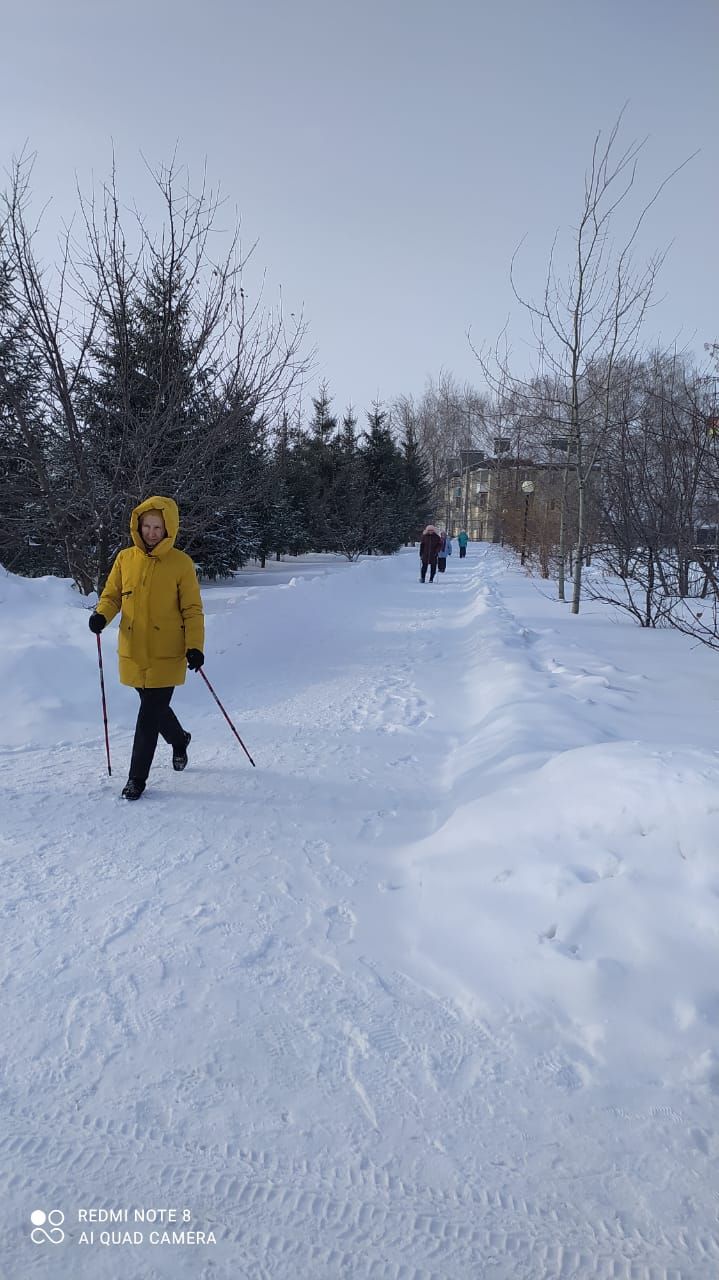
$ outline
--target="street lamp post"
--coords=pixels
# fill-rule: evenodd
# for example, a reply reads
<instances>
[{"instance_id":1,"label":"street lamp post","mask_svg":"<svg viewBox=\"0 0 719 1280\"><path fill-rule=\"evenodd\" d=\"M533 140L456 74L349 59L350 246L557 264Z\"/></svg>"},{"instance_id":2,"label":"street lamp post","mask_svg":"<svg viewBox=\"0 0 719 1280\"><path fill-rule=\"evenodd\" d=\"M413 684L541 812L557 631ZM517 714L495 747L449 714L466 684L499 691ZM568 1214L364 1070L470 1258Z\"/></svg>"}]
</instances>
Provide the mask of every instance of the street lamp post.
<instances>
[{"instance_id":1,"label":"street lamp post","mask_svg":"<svg viewBox=\"0 0 719 1280\"><path fill-rule=\"evenodd\" d=\"M522 565L525 563L527 538L528 511L530 498L535 488L534 482L525 479L521 486L522 491L525 495L525 500L522 543L520 561Z\"/></svg>"},{"instance_id":2,"label":"street lamp post","mask_svg":"<svg viewBox=\"0 0 719 1280\"><path fill-rule=\"evenodd\" d=\"M463 521L463 527L465 531L467 530L469 503L470 465L469 459L472 446L472 412L470 404L468 402L467 407L467 460L464 478L465 483Z\"/></svg>"}]
</instances>

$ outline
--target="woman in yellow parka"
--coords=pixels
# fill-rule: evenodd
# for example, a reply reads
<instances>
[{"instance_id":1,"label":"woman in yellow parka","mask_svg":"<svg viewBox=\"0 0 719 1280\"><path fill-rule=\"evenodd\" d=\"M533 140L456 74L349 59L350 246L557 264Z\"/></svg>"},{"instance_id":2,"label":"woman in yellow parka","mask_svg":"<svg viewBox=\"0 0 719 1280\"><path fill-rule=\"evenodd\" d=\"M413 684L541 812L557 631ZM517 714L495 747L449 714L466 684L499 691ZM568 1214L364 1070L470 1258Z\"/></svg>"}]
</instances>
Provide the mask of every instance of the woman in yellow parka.
<instances>
[{"instance_id":1,"label":"woman in yellow parka","mask_svg":"<svg viewBox=\"0 0 719 1280\"><path fill-rule=\"evenodd\" d=\"M133 510L129 527L133 546L118 553L89 625L96 635L121 611L118 648L120 681L137 689L140 701L128 781L121 795L128 800L137 800L144 792L159 734L173 747L173 768L179 772L186 767L190 734L183 729L169 705L176 686L184 684L187 667L196 672L203 665L204 623L200 590L192 559L174 546L179 528L179 511L173 499L153 495Z\"/></svg>"}]
</instances>

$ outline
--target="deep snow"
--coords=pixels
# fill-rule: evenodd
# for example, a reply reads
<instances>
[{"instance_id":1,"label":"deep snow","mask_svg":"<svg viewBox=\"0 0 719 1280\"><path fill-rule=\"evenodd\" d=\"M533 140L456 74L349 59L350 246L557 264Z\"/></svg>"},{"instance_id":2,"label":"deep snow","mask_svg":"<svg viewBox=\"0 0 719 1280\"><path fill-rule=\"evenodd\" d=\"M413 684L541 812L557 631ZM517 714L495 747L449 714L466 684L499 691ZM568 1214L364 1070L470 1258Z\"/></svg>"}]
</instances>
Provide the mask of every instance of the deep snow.
<instances>
[{"instance_id":1,"label":"deep snow","mask_svg":"<svg viewBox=\"0 0 719 1280\"><path fill-rule=\"evenodd\" d=\"M432 585L418 583L416 551L351 566L329 559L274 565L203 590L208 617L207 672L259 766L253 771L199 678L191 676L172 704L193 735L187 772L177 775L161 742L146 796L132 806L121 800L137 697L116 683L115 624L103 637L114 777L105 775L95 642L87 628L88 605L64 582L1 577L3 937L2 1158L3 1276L111 1280L452 1280L617 1277L638 1280L708 1280L719 1275L718 749L716 656L672 632L644 632L596 604L575 618L496 547L474 546ZM187 1209L192 1219L169 1227L215 1233L217 1244L154 1244L134 1208ZM65 1240L32 1242L31 1211L61 1210ZM129 1209L128 1222L82 1223L80 1210ZM101 1244L101 1230L143 1234L142 1243Z\"/></svg>"}]
</instances>

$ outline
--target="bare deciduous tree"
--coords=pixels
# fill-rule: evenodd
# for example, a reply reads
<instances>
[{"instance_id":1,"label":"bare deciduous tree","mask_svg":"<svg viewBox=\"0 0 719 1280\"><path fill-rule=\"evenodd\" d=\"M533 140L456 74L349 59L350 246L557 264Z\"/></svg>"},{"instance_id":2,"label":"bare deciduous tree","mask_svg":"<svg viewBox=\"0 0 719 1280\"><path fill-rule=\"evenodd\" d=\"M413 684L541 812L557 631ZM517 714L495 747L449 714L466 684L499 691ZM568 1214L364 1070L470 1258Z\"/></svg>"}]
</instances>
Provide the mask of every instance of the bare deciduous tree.
<instances>
[{"instance_id":1,"label":"bare deciduous tree","mask_svg":"<svg viewBox=\"0 0 719 1280\"><path fill-rule=\"evenodd\" d=\"M265 309L261 295L249 304L242 281L248 256L241 253L238 227L231 233L219 258L212 251L218 235L219 198L203 184L197 196L190 193L175 163L152 174L164 209L160 231L153 232L139 212L127 218L120 201L115 172L98 196L80 197L80 238L71 228L65 233L61 259L54 273L41 268L34 247L36 228L31 219L31 159L23 156L13 168L4 204L8 274L7 311L24 327L39 361L41 394L36 401L34 420L27 424L28 450L52 525L50 536L64 546L67 570L84 591L98 585L126 531L129 509L148 492L172 492L183 504L184 543L191 548L209 524L237 509L236 491L241 488L242 448L250 431L261 434L285 411L311 357L301 354L306 329L301 315L286 317L282 306Z\"/></svg>"},{"instance_id":2,"label":"bare deciduous tree","mask_svg":"<svg viewBox=\"0 0 719 1280\"><path fill-rule=\"evenodd\" d=\"M583 567L587 553L588 520L602 447L613 430L612 418L616 380L623 378L625 365L636 353L639 334L665 253L655 253L643 267L635 266L633 256L641 227L666 184L688 161L681 162L658 186L636 215L627 219L643 142L633 142L623 149L619 142L622 114L605 140L598 133L593 145L577 227L572 233L567 272L559 263L559 232L550 253L543 295L538 302L524 296L516 282L517 249L513 257L510 274L514 295L530 316L536 344L537 366L533 378L523 382L510 374L508 357L495 348L494 363L501 373L493 375L495 388L509 383L518 402L535 403L534 426L564 441L565 478L560 520L558 558L560 599L564 599L564 575L568 548L567 501L570 477L576 508L571 548L573 564L572 612L579 612ZM625 227L620 247L615 247L614 232L623 219ZM538 387L545 390L543 412L536 412ZM487 376L491 360L478 352Z\"/></svg>"}]
</instances>

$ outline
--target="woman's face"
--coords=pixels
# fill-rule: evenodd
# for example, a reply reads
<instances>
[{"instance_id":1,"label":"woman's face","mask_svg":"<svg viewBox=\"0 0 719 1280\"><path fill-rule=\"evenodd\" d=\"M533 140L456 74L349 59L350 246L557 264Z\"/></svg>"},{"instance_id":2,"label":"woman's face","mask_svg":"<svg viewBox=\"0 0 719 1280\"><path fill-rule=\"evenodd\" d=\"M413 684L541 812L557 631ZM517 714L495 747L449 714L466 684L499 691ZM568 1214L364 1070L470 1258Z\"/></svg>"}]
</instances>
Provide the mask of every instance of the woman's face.
<instances>
[{"instance_id":1,"label":"woman's face","mask_svg":"<svg viewBox=\"0 0 719 1280\"><path fill-rule=\"evenodd\" d=\"M140 533L143 540L148 547L155 547L166 535L166 530L162 514L158 511L150 511L143 514L140 520Z\"/></svg>"}]
</instances>

